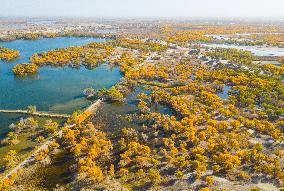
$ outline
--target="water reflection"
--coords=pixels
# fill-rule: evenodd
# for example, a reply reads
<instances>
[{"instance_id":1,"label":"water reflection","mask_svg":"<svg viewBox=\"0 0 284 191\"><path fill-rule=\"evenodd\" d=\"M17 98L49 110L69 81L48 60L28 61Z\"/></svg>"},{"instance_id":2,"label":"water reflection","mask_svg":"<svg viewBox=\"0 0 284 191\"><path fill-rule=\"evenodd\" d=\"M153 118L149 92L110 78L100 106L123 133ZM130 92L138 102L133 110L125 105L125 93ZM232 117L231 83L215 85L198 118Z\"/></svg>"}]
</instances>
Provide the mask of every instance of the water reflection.
<instances>
[{"instance_id":1,"label":"water reflection","mask_svg":"<svg viewBox=\"0 0 284 191\"><path fill-rule=\"evenodd\" d=\"M66 67L60 68L52 67L48 66L40 68L38 74L28 76L24 78L19 77L15 77L11 70L15 64L29 61L29 57L36 52L41 52L60 47L64 47L72 45L80 45L92 42L101 42L106 40L98 38L84 38L61 37L57 38L53 38L34 40L19 40L8 42L1 42L0 46L4 46L10 48L20 50L21 57L10 63L7 63L0 61L0 109L23 109L30 105L36 105L38 110L58 112L61 113L70 113L77 109L81 109L89 104L89 101L84 98L83 93L83 89L91 87L95 89L105 88L109 88L115 84L121 77L119 68L110 68L107 64L103 64L93 69L86 69L85 67L75 68ZM6 126L19 118L15 115L0 114L0 137L4 135L8 130Z\"/></svg>"}]
</instances>

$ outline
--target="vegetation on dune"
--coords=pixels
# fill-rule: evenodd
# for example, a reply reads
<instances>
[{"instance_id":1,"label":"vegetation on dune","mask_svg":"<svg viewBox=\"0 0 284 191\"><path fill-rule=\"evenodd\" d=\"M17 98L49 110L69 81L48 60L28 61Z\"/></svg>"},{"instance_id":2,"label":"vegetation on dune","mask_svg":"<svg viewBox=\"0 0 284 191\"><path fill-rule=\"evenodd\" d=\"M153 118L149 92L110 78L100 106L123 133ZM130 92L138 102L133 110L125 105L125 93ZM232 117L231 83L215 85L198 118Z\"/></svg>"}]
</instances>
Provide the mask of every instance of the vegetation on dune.
<instances>
[{"instance_id":1,"label":"vegetation on dune","mask_svg":"<svg viewBox=\"0 0 284 191\"><path fill-rule=\"evenodd\" d=\"M234 70L221 66L217 67L193 64L189 62L172 64L162 63L146 63L130 55L123 54L115 61L120 67L124 75L120 88L125 89L136 87L148 89L148 94L142 93L137 95L137 112L126 116L133 124L139 124L139 127L122 127L117 134L111 137L100 128L89 123L63 129L63 136L59 141L60 145L73 155L76 160L76 172L81 175L77 177L76 181L83 185L91 182L93 186L99 186L103 188L111 187L109 180L118 181L121 187L134 189L145 188L151 188L160 189L170 181L180 181L190 174L196 182L201 182L203 190L214 189L214 177L224 177L232 181L249 182L256 177L268 180L276 184L280 185L283 179L282 163L283 151L279 144L283 141L282 122L280 116L283 112L282 96L283 84L281 83L282 67L263 65L249 72L245 69ZM232 90L227 101L223 100L216 95L223 83L229 85ZM160 113L150 109L153 104L160 104L169 107L175 112L171 115ZM99 96L109 96L109 98L122 97L114 87L108 90L104 89L97 92ZM255 141L256 135L262 138L269 138L272 142L273 147L268 147L264 144ZM237 51L232 57L226 57L237 63L241 53ZM215 54L216 58L231 54L227 53ZM250 62L241 61L240 64L250 65ZM47 156L50 151L44 151L43 156ZM168 81L168 79L175 79L174 83ZM162 86L156 82L167 84ZM39 157L42 161L45 157ZM195 76L193 81L191 75ZM140 84L147 84L145 87Z\"/></svg>"},{"instance_id":2,"label":"vegetation on dune","mask_svg":"<svg viewBox=\"0 0 284 191\"><path fill-rule=\"evenodd\" d=\"M168 42L177 44L184 45L189 42L202 42L233 44L239 45L254 46L265 45L272 46L276 46L283 47L283 34L280 34L284 31L283 26L273 25L260 26L247 24L239 24L229 25L225 24L216 26L217 25L193 25L186 23L178 23L176 24L166 24L161 26L159 32L152 34L155 38L161 38ZM227 39L216 39L211 35L227 35ZM274 32L276 34L270 34ZM245 35L249 33L251 35Z\"/></svg>"},{"instance_id":3,"label":"vegetation on dune","mask_svg":"<svg viewBox=\"0 0 284 191\"><path fill-rule=\"evenodd\" d=\"M98 64L106 61L106 57L110 55L113 51L113 47L106 43L91 43L84 46L76 46L52 50L44 53L39 53L32 55L30 59L32 63L39 65L44 65L61 66L70 65L74 67L78 67L82 64L86 65L86 67L91 68L95 67Z\"/></svg>"},{"instance_id":4,"label":"vegetation on dune","mask_svg":"<svg viewBox=\"0 0 284 191\"><path fill-rule=\"evenodd\" d=\"M135 39L124 38L116 40L114 44L121 47L125 48L129 48L139 50L145 52L150 52L152 51L156 52L165 51L168 47L165 43L163 46L163 44L156 42L147 41L139 39Z\"/></svg>"},{"instance_id":5,"label":"vegetation on dune","mask_svg":"<svg viewBox=\"0 0 284 191\"><path fill-rule=\"evenodd\" d=\"M103 88L103 89L98 90L96 93L97 96L106 100L111 101L123 101L124 97L122 93L115 87L113 86L112 88L108 89Z\"/></svg>"},{"instance_id":6,"label":"vegetation on dune","mask_svg":"<svg viewBox=\"0 0 284 191\"><path fill-rule=\"evenodd\" d=\"M232 62L247 65L251 65L253 60L254 59L252 54L250 51L246 51L234 49L229 49L217 48L213 50L206 52L206 54L205 55L214 59L219 59L228 60Z\"/></svg>"},{"instance_id":7,"label":"vegetation on dune","mask_svg":"<svg viewBox=\"0 0 284 191\"><path fill-rule=\"evenodd\" d=\"M283 47L284 43L283 45L284 38L284 34L254 34L244 37L247 38L253 41L259 41L263 43L261 44L265 44L271 46L276 46ZM242 36L241 36L238 38L242 38Z\"/></svg>"},{"instance_id":8,"label":"vegetation on dune","mask_svg":"<svg viewBox=\"0 0 284 191\"><path fill-rule=\"evenodd\" d=\"M12 174L11 177L7 178L5 177L1 177L0 175L0 181L1 179L0 184L0 190L7 191L5 190L9 190L14 183L17 175L16 174Z\"/></svg>"},{"instance_id":9,"label":"vegetation on dune","mask_svg":"<svg viewBox=\"0 0 284 191\"><path fill-rule=\"evenodd\" d=\"M19 39L30 40L36 40L41 38L45 38L64 37L89 37L108 38L115 38L115 35L111 34L102 34L94 32L95 33L78 31L73 31L55 32L48 32L44 31L40 32L33 32L29 31L27 32L17 32L10 34L6 36L2 36L0 37L0 41L11 41Z\"/></svg>"},{"instance_id":10,"label":"vegetation on dune","mask_svg":"<svg viewBox=\"0 0 284 191\"><path fill-rule=\"evenodd\" d=\"M45 118L40 118L29 117L25 118L21 118L17 123L12 123L9 127L10 131L7 135L1 142L1 147L5 147L12 148L9 153L8 151L5 156L0 161L0 165L4 165L6 170L8 170L13 167L21 160L27 155L25 153L22 149L27 146L31 148L28 148L27 151L31 150L34 145L41 142L57 131L58 123L54 121L49 120L45 120ZM22 142L24 141L30 142L28 143L30 144Z\"/></svg>"},{"instance_id":11,"label":"vegetation on dune","mask_svg":"<svg viewBox=\"0 0 284 191\"><path fill-rule=\"evenodd\" d=\"M90 113L80 115L75 112L67 123L73 125L62 127L62 134L46 148L37 153L35 157L43 166L52 165L57 150L62 150L70 156L72 163L69 168L73 181L63 187L70 190L82 188L108 190L116 189L145 190L162 190L177 183L185 183L188 189L215 190L220 186L220 178L226 179L227 183L256 185L255 180L268 182L279 187L283 186L284 177L283 168L283 138L284 90L283 81L284 67L270 64L257 65L253 63L254 57L250 52L233 49L207 49L203 52L197 47L197 54L214 60L217 64L202 63L196 58L187 54L188 42L199 41L211 41L211 37L206 37L205 33L216 34L222 31L228 33L246 31L243 26L224 27L219 28L207 26L207 29L199 29L194 31L180 30L169 27L162 28L160 38L182 48L152 41L135 38L114 40L106 43L92 43L82 46L70 47L34 54L30 61L35 65L46 65L61 66L70 65L78 67L82 64L90 67L103 62L118 66L124 77L113 87L96 91L89 88L84 91L88 98L98 97L108 101L123 101L129 92L140 91L130 101L135 110L118 117L128 122L126 126L119 124L110 131L106 121L92 121L85 116L89 117ZM51 121L46 121L43 126L39 127L36 120L29 118L11 127L14 132L10 133L6 140L7 144L17 144L17 134L24 128L41 129L34 140L40 142L49 136L55 135L59 128L58 123ZM12 167L18 157L12 150L5 158L7 167ZM220 97L218 93L223 92L225 86L230 88L226 99ZM220 60L227 60L226 64L219 63ZM254 31L253 27L246 30ZM161 106L163 110L156 109Z\"/></svg>"}]
</instances>

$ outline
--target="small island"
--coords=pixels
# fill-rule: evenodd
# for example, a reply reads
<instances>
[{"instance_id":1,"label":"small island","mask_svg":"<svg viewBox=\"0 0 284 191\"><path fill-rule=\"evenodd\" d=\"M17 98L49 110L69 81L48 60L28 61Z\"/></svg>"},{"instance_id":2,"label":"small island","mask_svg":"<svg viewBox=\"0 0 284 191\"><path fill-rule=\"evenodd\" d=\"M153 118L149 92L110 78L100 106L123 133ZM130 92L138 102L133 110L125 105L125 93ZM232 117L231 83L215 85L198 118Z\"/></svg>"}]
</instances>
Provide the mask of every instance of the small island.
<instances>
[{"instance_id":1,"label":"small island","mask_svg":"<svg viewBox=\"0 0 284 191\"><path fill-rule=\"evenodd\" d=\"M33 74L37 73L38 67L36 64L32 63L21 63L23 64L18 64L14 66L12 70L15 75L22 76L26 74Z\"/></svg>"},{"instance_id":2,"label":"small island","mask_svg":"<svg viewBox=\"0 0 284 191\"><path fill-rule=\"evenodd\" d=\"M20 53L19 55L19 51L10 49L4 47L0 47L0 60L7 61L11 61L19 57Z\"/></svg>"}]
</instances>

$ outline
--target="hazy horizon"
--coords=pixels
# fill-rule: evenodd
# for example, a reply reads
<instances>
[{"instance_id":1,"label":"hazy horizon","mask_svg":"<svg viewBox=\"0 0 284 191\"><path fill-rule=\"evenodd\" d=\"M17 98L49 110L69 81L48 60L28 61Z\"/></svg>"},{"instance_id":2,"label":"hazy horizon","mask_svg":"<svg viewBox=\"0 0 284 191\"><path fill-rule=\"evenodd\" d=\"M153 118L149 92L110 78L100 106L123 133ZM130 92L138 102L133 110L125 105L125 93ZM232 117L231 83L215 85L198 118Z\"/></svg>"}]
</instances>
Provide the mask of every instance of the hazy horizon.
<instances>
[{"instance_id":1,"label":"hazy horizon","mask_svg":"<svg viewBox=\"0 0 284 191\"><path fill-rule=\"evenodd\" d=\"M119 1L115 0L8 0L0 0L0 16L4 17L84 17L141 17L152 18L156 17L165 18L214 18L218 17L225 18L277 18L284 18L284 12L281 10L284 5L284 1L280 0L261 1L257 0L214 0L200 0L197 2L194 0L122 0Z\"/></svg>"}]
</instances>

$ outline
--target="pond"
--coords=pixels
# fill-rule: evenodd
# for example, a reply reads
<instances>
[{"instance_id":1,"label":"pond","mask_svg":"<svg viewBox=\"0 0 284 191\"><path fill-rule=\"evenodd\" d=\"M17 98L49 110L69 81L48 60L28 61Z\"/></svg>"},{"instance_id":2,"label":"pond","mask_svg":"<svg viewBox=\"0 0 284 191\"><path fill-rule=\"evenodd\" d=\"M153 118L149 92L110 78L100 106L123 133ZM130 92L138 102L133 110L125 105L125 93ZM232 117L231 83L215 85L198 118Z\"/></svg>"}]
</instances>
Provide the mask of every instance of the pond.
<instances>
[{"instance_id":1,"label":"pond","mask_svg":"<svg viewBox=\"0 0 284 191\"><path fill-rule=\"evenodd\" d=\"M221 92L217 94L221 99L226 100L227 100L229 95L229 91L231 90L231 86L224 85L223 88L222 92Z\"/></svg>"},{"instance_id":2,"label":"pond","mask_svg":"<svg viewBox=\"0 0 284 191\"><path fill-rule=\"evenodd\" d=\"M71 113L75 110L85 108L90 103L84 98L83 91L86 88L91 87L95 89L106 88L110 88L122 77L118 68L111 68L107 65L103 64L92 70L87 69L83 67L76 69L68 67L59 68L51 67L41 67L37 75L20 78L15 77L11 70L15 64L29 61L29 57L34 53L74 45L80 45L92 42L102 42L106 39L86 37L79 38L71 37L59 37L57 38L47 38L35 40L17 40L9 42L0 42L0 46L20 50L21 57L12 62L7 63L0 61L0 109L24 109L30 105L36 105L38 110L55 112L58 113ZM8 114L0 114L0 140L8 131L8 125L19 119L20 115Z\"/></svg>"}]
</instances>

